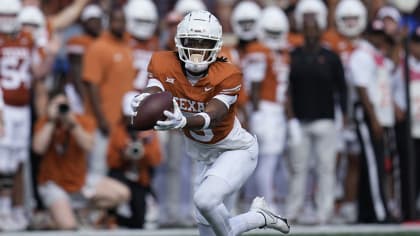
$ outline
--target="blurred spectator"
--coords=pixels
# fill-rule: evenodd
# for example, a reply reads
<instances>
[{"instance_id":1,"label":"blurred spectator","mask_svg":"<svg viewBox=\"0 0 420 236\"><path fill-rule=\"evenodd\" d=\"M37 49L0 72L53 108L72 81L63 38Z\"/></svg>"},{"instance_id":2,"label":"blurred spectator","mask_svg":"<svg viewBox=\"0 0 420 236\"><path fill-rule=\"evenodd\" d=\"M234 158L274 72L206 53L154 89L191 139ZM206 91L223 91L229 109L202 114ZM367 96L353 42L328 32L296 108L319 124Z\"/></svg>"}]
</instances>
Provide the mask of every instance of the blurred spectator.
<instances>
[{"instance_id":1,"label":"blurred spectator","mask_svg":"<svg viewBox=\"0 0 420 236\"><path fill-rule=\"evenodd\" d=\"M160 47L166 50L176 50L176 48L174 38L176 33L177 27L177 26L182 19L183 15L175 11L170 11L165 17L164 22L165 28L164 26L164 31L160 33L161 39L161 44L163 45Z\"/></svg>"},{"instance_id":2,"label":"blurred spectator","mask_svg":"<svg viewBox=\"0 0 420 236\"><path fill-rule=\"evenodd\" d=\"M386 35L384 23L378 19L369 24L365 40L360 43L358 48L351 56L349 64L350 74L357 90L360 102L355 111L358 133L362 147L362 156L360 174L358 206L359 221L367 223L376 222L385 222L390 219L384 190L385 186L385 157L390 153L384 153L390 149L390 145L385 141L389 140L389 133L395 122L391 84L391 71L393 68L392 62L386 57L387 50L389 50L392 39Z\"/></svg>"},{"instance_id":3,"label":"blurred spectator","mask_svg":"<svg viewBox=\"0 0 420 236\"><path fill-rule=\"evenodd\" d=\"M418 158L420 155L420 29L418 26L416 31L415 29L410 35L410 39L408 63L409 74L410 78L409 93L411 104L411 114L406 116L411 120L411 133L409 136L413 139L414 153L413 157L416 158L416 173L417 185L415 191L417 199L417 215L420 211L419 205L420 197L420 176L420 162ZM402 97L398 103L404 113L406 110L406 104L405 97ZM403 193L403 200L406 199L404 195L409 194L410 190L405 187L405 183L402 183L404 192ZM402 148L407 149L406 138L401 136L401 140L405 141L401 144ZM400 80L405 79L401 76ZM406 159L405 155L402 160ZM401 177L404 178L405 176Z\"/></svg>"},{"instance_id":4,"label":"blurred spectator","mask_svg":"<svg viewBox=\"0 0 420 236\"><path fill-rule=\"evenodd\" d=\"M147 70L150 59L152 56L153 52L159 50L159 39L156 35L156 32L159 18L157 8L153 1L149 0L130 0L125 6L125 10L127 22L127 30L131 37L128 45L132 48L134 66L137 71L136 77L133 82L133 88L141 92L146 86L148 78ZM153 194L147 193L147 207L148 217L147 221L151 223L157 223L159 216L158 202Z\"/></svg>"},{"instance_id":5,"label":"blurred spectator","mask_svg":"<svg viewBox=\"0 0 420 236\"><path fill-rule=\"evenodd\" d=\"M173 10L182 15L186 15L188 13L192 11L199 10L207 10L207 8L205 4L200 0L178 0L175 5Z\"/></svg>"},{"instance_id":6,"label":"blurred spectator","mask_svg":"<svg viewBox=\"0 0 420 236\"><path fill-rule=\"evenodd\" d=\"M147 68L153 52L159 49L159 40L155 35L158 23L158 13L155 4L150 0L137 0L135 1L131 1L125 6L127 23L127 30L131 37L129 44L132 49L134 60L134 66L137 71L137 74L133 84L134 88L135 89L140 91L146 87L148 77L147 76Z\"/></svg>"},{"instance_id":7,"label":"blurred spectator","mask_svg":"<svg viewBox=\"0 0 420 236\"><path fill-rule=\"evenodd\" d=\"M316 171L318 179L316 197L315 201L317 209L314 223L324 224L330 222L332 214L334 199L336 152L336 144L337 134L334 121L335 117L334 110L336 97L345 118L347 114L347 92L343 67L338 55L331 51L321 46L320 40L323 32L326 28L326 7L320 0L307 0L298 3L295 16L298 28L302 29L305 40L304 45L295 49L291 55L291 65L289 81L290 101L291 108L289 116L290 154L291 170L289 195L286 203L287 213L291 220L297 220L303 203L311 153L312 145L317 159Z\"/></svg>"},{"instance_id":8,"label":"blurred spectator","mask_svg":"<svg viewBox=\"0 0 420 236\"><path fill-rule=\"evenodd\" d=\"M237 110L238 116L245 129L255 129L258 127L249 127L249 121L253 112L259 110L261 96L260 92L262 81L267 77L273 76L273 71L271 67L272 59L270 56L270 50L258 41L258 22L261 12L260 6L253 1L240 1L234 8L230 20L232 29L237 39L237 43L228 47L223 47L220 55L227 58L232 63L239 67L243 74L242 88L239 93L237 104ZM257 183L254 176L247 181L244 188L245 194L245 201L250 201L257 191ZM231 204L237 204L235 202Z\"/></svg>"},{"instance_id":9,"label":"blurred spectator","mask_svg":"<svg viewBox=\"0 0 420 236\"><path fill-rule=\"evenodd\" d=\"M82 85L83 57L89 47L102 32L102 27L103 13L100 7L96 5L87 5L82 12L80 19L83 32L82 34L73 37L69 39L66 46L68 58L70 65L69 72L67 76L68 83L65 84L65 90L68 97L73 111L80 113L86 112L84 107L88 106L86 94Z\"/></svg>"},{"instance_id":10,"label":"blurred spectator","mask_svg":"<svg viewBox=\"0 0 420 236\"><path fill-rule=\"evenodd\" d=\"M144 131L142 132L134 130L131 125L132 113L132 109L130 105L131 100L138 93L134 92L129 92L124 96L123 103L123 117L121 121L115 125L111 131L107 157L109 169L109 175L113 178L121 182L129 188L131 193L130 208L131 212L131 216L127 218L119 216L117 224L130 228L143 228L145 220L146 208L146 195L150 194L154 168L161 162L161 155L159 141L156 131Z\"/></svg>"},{"instance_id":11,"label":"blurred spectator","mask_svg":"<svg viewBox=\"0 0 420 236\"><path fill-rule=\"evenodd\" d=\"M290 66L290 58L287 47L287 38L289 27L287 17L281 9L274 6L263 8L259 22L258 38L260 42L268 48L268 53L267 58L269 58L264 78L258 86L259 90L254 92L258 93L258 110L254 110L250 120L250 127L259 140L259 162L255 171L256 183L259 194L265 197L268 205L273 209L280 209L276 206L275 199L275 193L281 190L275 191L273 187L275 178L275 173L279 165L284 171L284 160L283 156L286 144L286 135L287 125L285 109L286 107L286 93L288 86L288 81ZM286 174L283 170L281 174L276 177L282 177L276 180L283 183L287 189ZM282 200L286 200L284 194ZM283 194L286 192L282 189Z\"/></svg>"},{"instance_id":12,"label":"blurred spectator","mask_svg":"<svg viewBox=\"0 0 420 236\"><path fill-rule=\"evenodd\" d=\"M47 23L52 32L63 29L71 24L76 20L86 4L88 4L90 0L74 0L73 2L66 5L59 11L46 11L47 17ZM41 9L42 8L40 0L23 0L23 6L33 6ZM51 2L47 5L51 7ZM51 1L54 2L59 2L57 1Z\"/></svg>"},{"instance_id":13,"label":"blurred spectator","mask_svg":"<svg viewBox=\"0 0 420 236\"><path fill-rule=\"evenodd\" d=\"M92 203L94 207L105 208L111 208L116 206L129 200L130 194L127 188L114 180L106 177L88 174L87 163L87 153L94 147L94 132L95 126L93 121L89 116L74 114L70 109L67 98L64 94L58 93L51 97L48 107L48 116L40 119L36 122L33 143L33 150L42 157L38 179L39 185L38 190L45 205L49 210L58 229L74 229L78 227L73 212L73 207L79 199L79 204Z\"/></svg>"},{"instance_id":14,"label":"blurred spectator","mask_svg":"<svg viewBox=\"0 0 420 236\"><path fill-rule=\"evenodd\" d=\"M331 29L326 32L323 37L323 41L333 50L340 55L341 60L345 70L346 79L348 94L347 116L349 117L349 121L345 128L342 126L343 122L340 109L336 109L336 123L339 134L338 142L338 160L337 167L339 167L337 174L338 180L342 190L338 197L340 202L338 214L334 218L334 222L355 222L357 219L357 207L356 203L357 197L360 154L361 150L356 131L356 126L354 120L354 106L357 100L357 96L355 87L349 73L349 60L351 55L358 46L361 35L366 28L367 20L367 9L360 0L343 0L338 3L335 13L335 21L336 29Z\"/></svg>"},{"instance_id":15,"label":"blurred spectator","mask_svg":"<svg viewBox=\"0 0 420 236\"><path fill-rule=\"evenodd\" d=\"M133 83L136 73L134 66L132 51L128 44L129 36L125 31L126 25L126 21L123 9L119 8L113 8L109 20L109 31L104 32L88 49L83 58L83 67L82 78L86 85L87 91L87 98L89 102L87 108L87 114L92 114L95 118L98 127L98 131L95 138L96 144L91 157L93 157L91 170L96 173L105 174L106 170L105 158L109 132L111 127L120 121L121 117L121 100L125 92L129 91L133 88Z\"/></svg>"},{"instance_id":16,"label":"blurred spectator","mask_svg":"<svg viewBox=\"0 0 420 236\"><path fill-rule=\"evenodd\" d=\"M27 32L21 29L18 19L18 15L21 9L21 4L19 0L8 0L1 3L0 8L0 14L5 15L5 20L0 21L0 36L1 40L0 49L2 53L1 57L2 69L0 70L1 84L5 106L3 110L4 120L4 136L0 138L0 172L3 176L10 184L6 188L0 187L4 196L0 201L3 201L3 208L0 217L4 223L0 226L5 230L21 230L26 228L28 224L28 220L26 214L32 199L23 199L29 196L31 191L27 188L24 188L25 182L29 187L30 181L24 181L24 172L29 176L29 166L28 162L30 135L31 115L30 111L31 97L31 90L36 80L42 79L49 71L55 54L54 50L46 51L45 57L40 57L43 53L36 44L31 35ZM13 191L13 212L10 203L10 195ZM23 209L25 205L27 209Z\"/></svg>"}]
</instances>

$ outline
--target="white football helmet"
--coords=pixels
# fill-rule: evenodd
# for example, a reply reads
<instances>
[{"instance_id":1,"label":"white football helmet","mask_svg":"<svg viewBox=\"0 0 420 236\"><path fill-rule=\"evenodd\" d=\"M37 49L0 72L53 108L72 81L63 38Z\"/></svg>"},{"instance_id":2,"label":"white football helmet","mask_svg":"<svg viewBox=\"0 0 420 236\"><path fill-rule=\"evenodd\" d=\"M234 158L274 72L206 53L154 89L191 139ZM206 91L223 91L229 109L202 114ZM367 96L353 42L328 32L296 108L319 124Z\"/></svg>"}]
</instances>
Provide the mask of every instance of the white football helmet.
<instances>
[{"instance_id":1,"label":"white football helmet","mask_svg":"<svg viewBox=\"0 0 420 236\"><path fill-rule=\"evenodd\" d=\"M157 9L154 3L150 0L132 0L127 3L125 7L125 11L127 22L127 31L135 37L139 39L146 40L151 38L155 33L158 22L158 14Z\"/></svg>"},{"instance_id":2,"label":"white football helmet","mask_svg":"<svg viewBox=\"0 0 420 236\"><path fill-rule=\"evenodd\" d=\"M302 31L303 25L304 15L312 13L315 14L315 18L317 22L319 28L324 30L327 26L327 9L324 3L320 0L303 0L299 1L296 7L294 14L295 19L297 28Z\"/></svg>"},{"instance_id":3,"label":"white football helmet","mask_svg":"<svg viewBox=\"0 0 420 236\"><path fill-rule=\"evenodd\" d=\"M18 15L21 9L21 4L20 0L2 0L0 6L0 32L5 33L12 33L19 30L20 26L18 20Z\"/></svg>"},{"instance_id":4,"label":"white football helmet","mask_svg":"<svg viewBox=\"0 0 420 236\"><path fill-rule=\"evenodd\" d=\"M34 6L27 6L22 9L18 16L18 20L21 25L25 24L30 25L38 29L33 32L33 33L35 37L36 37L40 30L44 29L46 24L45 16L39 8Z\"/></svg>"},{"instance_id":5,"label":"white football helmet","mask_svg":"<svg viewBox=\"0 0 420 236\"><path fill-rule=\"evenodd\" d=\"M393 5L401 11L401 12L406 13L411 13L415 10L419 3L419 0L388 0L389 3Z\"/></svg>"},{"instance_id":6,"label":"white football helmet","mask_svg":"<svg viewBox=\"0 0 420 236\"><path fill-rule=\"evenodd\" d=\"M343 0L338 3L335 13L335 19L338 32L343 35L349 37L355 37L361 34L365 30L367 22L367 9L360 0Z\"/></svg>"},{"instance_id":7,"label":"white football helmet","mask_svg":"<svg viewBox=\"0 0 420 236\"><path fill-rule=\"evenodd\" d=\"M190 71L198 73L206 70L211 63L215 61L222 45L222 28L217 18L209 12L200 10L201 11L193 11L187 14L178 25L175 39L175 43L178 50L179 57L185 64L185 68Z\"/></svg>"},{"instance_id":8,"label":"white football helmet","mask_svg":"<svg viewBox=\"0 0 420 236\"><path fill-rule=\"evenodd\" d=\"M279 8L275 6L269 6L264 9L260 18L259 23L258 32L259 30L258 36L259 40L272 50L276 50L281 49L287 47L287 35L289 31L289 24L288 19L285 13Z\"/></svg>"},{"instance_id":9,"label":"white football helmet","mask_svg":"<svg viewBox=\"0 0 420 236\"><path fill-rule=\"evenodd\" d=\"M203 10L207 10L207 8L205 4L200 0L178 0L175 5L174 10L184 16L185 15L190 12L192 11Z\"/></svg>"},{"instance_id":10,"label":"white football helmet","mask_svg":"<svg viewBox=\"0 0 420 236\"><path fill-rule=\"evenodd\" d=\"M231 24L234 32L237 37L243 40L251 40L257 38L258 30L258 20L261 15L261 9L255 2L249 1L241 1L233 10L231 18Z\"/></svg>"}]
</instances>

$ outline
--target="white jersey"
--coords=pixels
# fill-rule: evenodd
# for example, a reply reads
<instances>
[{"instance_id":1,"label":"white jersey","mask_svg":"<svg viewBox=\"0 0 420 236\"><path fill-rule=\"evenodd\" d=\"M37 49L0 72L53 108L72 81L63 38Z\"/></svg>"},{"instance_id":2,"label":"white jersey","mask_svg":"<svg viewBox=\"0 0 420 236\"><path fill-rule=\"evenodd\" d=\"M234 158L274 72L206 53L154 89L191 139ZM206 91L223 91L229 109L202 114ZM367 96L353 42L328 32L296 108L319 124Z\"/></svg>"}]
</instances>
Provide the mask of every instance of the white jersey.
<instances>
[{"instance_id":1,"label":"white jersey","mask_svg":"<svg viewBox=\"0 0 420 236\"><path fill-rule=\"evenodd\" d=\"M410 56L409 59L410 81L410 87L411 111L412 131L411 129L412 136L416 138L420 138L420 61L415 59L414 57Z\"/></svg>"},{"instance_id":2,"label":"white jersey","mask_svg":"<svg viewBox=\"0 0 420 236\"><path fill-rule=\"evenodd\" d=\"M374 48L371 44L366 41L361 41L357 50L352 54L349 63L349 70L352 80L357 87L362 87L366 88L370 101L372 104L377 118L381 125L385 127L392 127L395 123L392 92L392 70L393 66L392 62L379 51Z\"/></svg>"},{"instance_id":3,"label":"white jersey","mask_svg":"<svg viewBox=\"0 0 420 236\"><path fill-rule=\"evenodd\" d=\"M134 62L134 66L137 70L137 74L135 79L133 83L135 89L137 90L141 90L145 88L147 84L148 76L147 70L149 62L153 53L153 51L141 49L133 49Z\"/></svg>"},{"instance_id":4,"label":"white jersey","mask_svg":"<svg viewBox=\"0 0 420 236\"><path fill-rule=\"evenodd\" d=\"M241 127L240 123L236 118L233 128L230 132L227 137L220 141L214 144L204 144L200 143L188 138L185 138L187 153L197 161L201 161L207 163L211 163L217 159L223 151L236 150L245 150L251 147L257 142L255 137Z\"/></svg>"}]
</instances>

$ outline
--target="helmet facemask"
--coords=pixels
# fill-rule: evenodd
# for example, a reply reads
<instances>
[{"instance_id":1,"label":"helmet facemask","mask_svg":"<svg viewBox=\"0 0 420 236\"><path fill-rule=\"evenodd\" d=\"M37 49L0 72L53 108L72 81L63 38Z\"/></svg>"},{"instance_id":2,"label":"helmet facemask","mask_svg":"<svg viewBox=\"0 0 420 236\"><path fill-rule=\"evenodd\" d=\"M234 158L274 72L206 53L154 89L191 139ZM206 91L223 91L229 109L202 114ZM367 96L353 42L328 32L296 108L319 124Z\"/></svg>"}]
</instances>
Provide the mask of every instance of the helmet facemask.
<instances>
[{"instance_id":1,"label":"helmet facemask","mask_svg":"<svg viewBox=\"0 0 420 236\"><path fill-rule=\"evenodd\" d=\"M145 40L150 39L153 35L156 29L156 25L157 25L156 21L138 18L133 18L129 20L127 24L128 31L137 38L140 39Z\"/></svg>"},{"instance_id":2,"label":"helmet facemask","mask_svg":"<svg viewBox=\"0 0 420 236\"><path fill-rule=\"evenodd\" d=\"M220 44L217 40L201 38L194 38L186 37L184 38L179 38L177 44L179 56L182 61L186 63L186 68L194 72L199 72L203 71L208 68L208 65L215 61L218 53L220 49Z\"/></svg>"},{"instance_id":3,"label":"helmet facemask","mask_svg":"<svg viewBox=\"0 0 420 236\"><path fill-rule=\"evenodd\" d=\"M266 45L267 46L271 49L272 49L276 50L286 46L286 37L285 32L281 31L282 30L262 29L264 30L263 35L264 33L264 38L262 39Z\"/></svg>"},{"instance_id":4,"label":"helmet facemask","mask_svg":"<svg viewBox=\"0 0 420 236\"><path fill-rule=\"evenodd\" d=\"M12 13L8 14L1 14L0 17L0 32L9 34L14 32L18 30L19 26L18 18L17 17L17 12L16 14Z\"/></svg>"}]
</instances>

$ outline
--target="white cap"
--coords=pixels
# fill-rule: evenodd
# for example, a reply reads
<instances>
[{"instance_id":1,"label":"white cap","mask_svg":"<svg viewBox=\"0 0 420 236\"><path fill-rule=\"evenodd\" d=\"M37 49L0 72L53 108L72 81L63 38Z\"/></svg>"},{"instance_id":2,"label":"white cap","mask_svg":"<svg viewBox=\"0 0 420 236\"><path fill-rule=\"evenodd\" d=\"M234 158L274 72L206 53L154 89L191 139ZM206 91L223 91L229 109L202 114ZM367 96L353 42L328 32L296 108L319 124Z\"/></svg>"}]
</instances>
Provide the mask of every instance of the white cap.
<instances>
[{"instance_id":1,"label":"white cap","mask_svg":"<svg viewBox=\"0 0 420 236\"><path fill-rule=\"evenodd\" d=\"M399 12L395 7L389 6L385 6L381 8L380 8L377 15L378 17L379 18L383 20L384 18L389 17L396 22L399 23L401 19L401 16Z\"/></svg>"},{"instance_id":2,"label":"white cap","mask_svg":"<svg viewBox=\"0 0 420 236\"><path fill-rule=\"evenodd\" d=\"M92 18L102 18L103 14L102 9L97 5L89 5L85 7L81 14L81 19L82 21L86 21Z\"/></svg>"},{"instance_id":3,"label":"white cap","mask_svg":"<svg viewBox=\"0 0 420 236\"><path fill-rule=\"evenodd\" d=\"M129 91L124 94L122 101L122 111L124 116L129 116L133 115L133 110L131 106L131 103L134 97L140 93L136 91Z\"/></svg>"}]
</instances>

